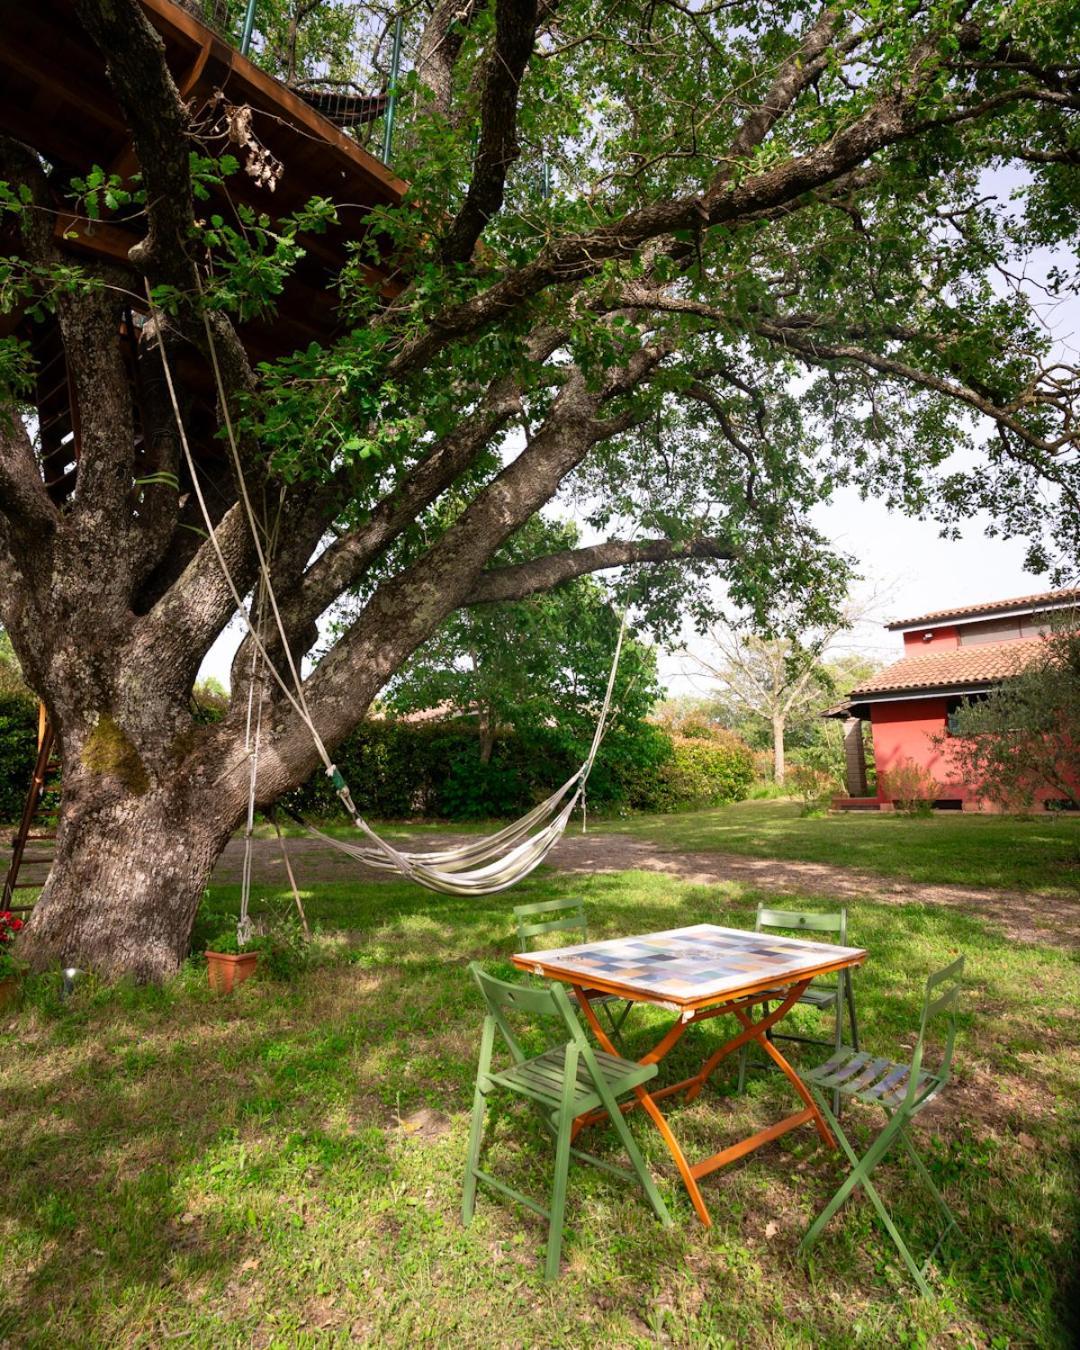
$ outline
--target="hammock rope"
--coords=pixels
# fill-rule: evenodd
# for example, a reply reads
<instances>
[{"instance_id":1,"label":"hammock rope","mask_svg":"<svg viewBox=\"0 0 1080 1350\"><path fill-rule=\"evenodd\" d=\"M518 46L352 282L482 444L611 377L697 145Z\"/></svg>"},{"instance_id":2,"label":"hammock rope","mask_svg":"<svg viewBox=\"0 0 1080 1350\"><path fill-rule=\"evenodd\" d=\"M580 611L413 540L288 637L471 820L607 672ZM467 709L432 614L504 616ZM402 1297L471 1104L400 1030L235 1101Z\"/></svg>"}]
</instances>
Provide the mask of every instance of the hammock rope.
<instances>
[{"instance_id":1,"label":"hammock rope","mask_svg":"<svg viewBox=\"0 0 1080 1350\"><path fill-rule=\"evenodd\" d=\"M216 560L252 644L252 676L249 682L245 748L249 756L249 792L242 885L241 924L250 937L250 921L247 910L251 878L251 843L255 808L265 672L269 672L307 731L338 796L357 830L370 842L365 845L337 839L301 821L314 836L370 867L395 871L430 889L448 895L492 894L511 887L538 867L564 832L576 806L584 803L585 788L601 743L611 721L614 690L627 624L627 610L623 611L605 693L588 753L580 768L561 787L514 823L479 841L428 853L397 850L371 827L354 804L349 786L328 752L308 707L306 692L285 631L249 494L225 392L213 332L204 305L202 319L245 522L253 540L258 566L258 583L249 613L226 561L204 495L180 410L164 340L163 319L146 284L147 301L155 322L155 335L185 463ZM292 691L270 656L260 633L269 607L293 685ZM254 668L261 658L262 674L257 681Z\"/></svg>"}]
</instances>

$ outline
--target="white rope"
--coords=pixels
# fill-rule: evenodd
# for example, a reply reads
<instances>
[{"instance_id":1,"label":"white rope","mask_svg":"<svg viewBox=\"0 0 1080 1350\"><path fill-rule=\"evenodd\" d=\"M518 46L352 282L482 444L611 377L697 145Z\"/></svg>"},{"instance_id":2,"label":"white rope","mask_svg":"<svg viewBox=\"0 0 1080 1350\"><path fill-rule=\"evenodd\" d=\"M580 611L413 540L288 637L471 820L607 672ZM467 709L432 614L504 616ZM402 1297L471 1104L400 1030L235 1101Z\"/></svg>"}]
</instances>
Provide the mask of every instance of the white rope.
<instances>
[{"instance_id":1,"label":"white rope","mask_svg":"<svg viewBox=\"0 0 1080 1350\"><path fill-rule=\"evenodd\" d=\"M263 611L268 600L295 689L295 697L274 664L232 577L206 504L179 407L163 335L160 312L155 309L148 283L145 289L151 313L157 315L156 335L172 410L177 425L185 462L217 562L253 644L253 670L258 655L307 729L342 802L356 826L376 846L369 850L334 838L306 825L313 835L371 865L392 868L430 888L448 894L489 894L512 886L540 865L563 831L584 790L608 724L615 681L627 623L624 610L602 707L588 754L580 769L555 793L516 822L483 841L428 855L398 851L369 826L354 804L348 786L332 760L309 712L304 687L284 628L251 503L225 393L213 333L204 307L202 316L229 446L245 517L259 564L258 600ZM251 678L245 744L250 753L249 794L241 904L241 924L250 928L246 900L250 893L251 849L262 704L260 692L254 751L249 740L255 678ZM545 816L557 812L539 833L526 838ZM576 791L560 806L576 783Z\"/></svg>"}]
</instances>

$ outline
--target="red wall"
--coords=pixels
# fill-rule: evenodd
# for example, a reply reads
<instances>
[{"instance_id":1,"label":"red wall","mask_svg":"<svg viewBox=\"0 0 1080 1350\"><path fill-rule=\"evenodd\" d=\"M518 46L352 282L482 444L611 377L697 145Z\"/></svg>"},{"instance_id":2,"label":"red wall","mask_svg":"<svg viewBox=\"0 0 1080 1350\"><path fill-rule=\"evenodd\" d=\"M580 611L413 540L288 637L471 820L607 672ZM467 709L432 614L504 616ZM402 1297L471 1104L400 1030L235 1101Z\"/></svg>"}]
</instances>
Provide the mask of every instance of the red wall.
<instances>
[{"instance_id":1,"label":"red wall","mask_svg":"<svg viewBox=\"0 0 1080 1350\"><path fill-rule=\"evenodd\" d=\"M944 732L946 724L946 700L942 698L926 698L877 703L871 705L871 718L875 763L879 783L878 795L881 800L889 799L880 779L903 761L911 760L931 773L941 786L939 797L964 799L970 796L962 784L951 778L945 750L932 744L931 737Z\"/></svg>"},{"instance_id":2,"label":"red wall","mask_svg":"<svg viewBox=\"0 0 1080 1350\"><path fill-rule=\"evenodd\" d=\"M932 651L944 649L956 649L959 645L958 629L954 627L938 627L938 628L914 630L903 635L905 657L912 657L917 655L919 651ZM927 641L923 635L928 632L932 634Z\"/></svg>"},{"instance_id":3,"label":"red wall","mask_svg":"<svg viewBox=\"0 0 1080 1350\"><path fill-rule=\"evenodd\" d=\"M871 704L870 710L875 763L878 779L877 797L882 801L891 800L880 779L903 761L910 759L930 773L939 785L938 799L962 800L964 810L994 811L1000 809L982 800L951 772L947 745L934 745L931 738L943 732L946 726L946 699L930 697ZM1047 788L1036 793L1036 802L1061 796L1059 792Z\"/></svg>"}]
</instances>

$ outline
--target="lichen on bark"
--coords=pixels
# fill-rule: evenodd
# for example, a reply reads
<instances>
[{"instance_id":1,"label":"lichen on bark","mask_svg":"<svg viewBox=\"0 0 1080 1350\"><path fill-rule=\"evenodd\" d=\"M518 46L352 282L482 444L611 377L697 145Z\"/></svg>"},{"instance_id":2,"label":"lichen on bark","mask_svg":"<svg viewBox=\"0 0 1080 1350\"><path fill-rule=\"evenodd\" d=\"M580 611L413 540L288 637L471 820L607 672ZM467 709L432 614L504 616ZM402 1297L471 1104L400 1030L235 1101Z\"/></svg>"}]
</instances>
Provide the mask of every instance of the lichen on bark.
<instances>
[{"instance_id":1,"label":"lichen on bark","mask_svg":"<svg viewBox=\"0 0 1080 1350\"><path fill-rule=\"evenodd\" d=\"M101 714L86 741L81 756L83 765L92 772L116 778L132 795L141 796L149 790L150 780L137 749L121 725L109 714Z\"/></svg>"}]
</instances>

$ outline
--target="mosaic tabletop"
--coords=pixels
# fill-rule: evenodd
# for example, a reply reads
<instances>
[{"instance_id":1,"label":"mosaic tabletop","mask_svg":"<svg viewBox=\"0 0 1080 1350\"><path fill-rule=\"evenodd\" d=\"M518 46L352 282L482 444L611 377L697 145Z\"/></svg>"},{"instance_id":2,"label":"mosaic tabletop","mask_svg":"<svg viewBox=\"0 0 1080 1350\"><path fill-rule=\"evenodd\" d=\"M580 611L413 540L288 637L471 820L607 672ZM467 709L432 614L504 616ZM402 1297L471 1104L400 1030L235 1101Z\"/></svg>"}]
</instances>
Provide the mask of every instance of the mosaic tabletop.
<instances>
[{"instance_id":1,"label":"mosaic tabletop","mask_svg":"<svg viewBox=\"0 0 1080 1350\"><path fill-rule=\"evenodd\" d=\"M741 990L784 985L824 966L854 965L866 958L865 950L707 924L701 924L660 932L515 955L514 964L539 974L588 987L597 982L639 992L643 997L682 1004L734 994Z\"/></svg>"}]
</instances>

